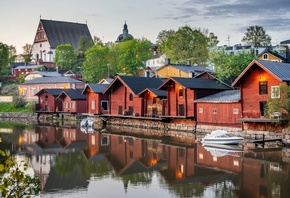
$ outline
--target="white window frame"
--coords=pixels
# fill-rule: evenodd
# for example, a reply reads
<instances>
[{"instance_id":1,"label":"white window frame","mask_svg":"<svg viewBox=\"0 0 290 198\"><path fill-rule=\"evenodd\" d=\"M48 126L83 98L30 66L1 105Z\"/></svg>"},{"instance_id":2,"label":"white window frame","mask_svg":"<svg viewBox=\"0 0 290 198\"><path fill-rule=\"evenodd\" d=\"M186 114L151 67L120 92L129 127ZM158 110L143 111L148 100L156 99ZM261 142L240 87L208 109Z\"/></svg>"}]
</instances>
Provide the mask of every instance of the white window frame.
<instances>
[{"instance_id":1,"label":"white window frame","mask_svg":"<svg viewBox=\"0 0 290 198\"><path fill-rule=\"evenodd\" d=\"M203 113L204 112L203 108L199 108L199 113Z\"/></svg>"},{"instance_id":2,"label":"white window frame","mask_svg":"<svg viewBox=\"0 0 290 198\"><path fill-rule=\"evenodd\" d=\"M278 86L271 86L271 98L280 98L280 87Z\"/></svg>"},{"instance_id":3,"label":"white window frame","mask_svg":"<svg viewBox=\"0 0 290 198\"><path fill-rule=\"evenodd\" d=\"M96 103L94 99L91 104L92 111L93 110L95 110L96 104L95 106Z\"/></svg>"},{"instance_id":4,"label":"white window frame","mask_svg":"<svg viewBox=\"0 0 290 198\"><path fill-rule=\"evenodd\" d=\"M239 109L238 108L234 108L233 110L233 114L238 114L239 113Z\"/></svg>"}]
</instances>

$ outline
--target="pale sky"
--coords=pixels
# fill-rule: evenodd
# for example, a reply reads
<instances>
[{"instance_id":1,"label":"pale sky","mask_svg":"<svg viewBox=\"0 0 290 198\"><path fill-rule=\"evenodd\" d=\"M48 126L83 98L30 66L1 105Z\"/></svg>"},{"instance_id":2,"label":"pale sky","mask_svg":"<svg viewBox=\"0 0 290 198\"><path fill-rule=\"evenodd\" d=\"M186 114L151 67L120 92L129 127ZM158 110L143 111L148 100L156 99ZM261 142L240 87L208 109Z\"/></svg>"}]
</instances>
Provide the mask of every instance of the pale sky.
<instances>
[{"instance_id":1,"label":"pale sky","mask_svg":"<svg viewBox=\"0 0 290 198\"><path fill-rule=\"evenodd\" d=\"M207 29L218 37L219 45L232 45L239 44L248 26L257 25L262 26L271 37L273 46L282 41L290 39L290 0L284 0L198 0L148 0L144 1L138 0L51 0L47 1L33 0L0 0L0 42L10 45L16 46L18 55L23 52L22 47L27 43L32 44L33 42L40 17L43 19L72 22L87 23L89 29L92 36L97 36L105 42L116 40L118 35L122 33L125 20L127 24L129 32L135 38L140 38L145 37L155 44L158 33L163 30L177 30L181 27L187 25L193 28Z\"/></svg>"}]
</instances>

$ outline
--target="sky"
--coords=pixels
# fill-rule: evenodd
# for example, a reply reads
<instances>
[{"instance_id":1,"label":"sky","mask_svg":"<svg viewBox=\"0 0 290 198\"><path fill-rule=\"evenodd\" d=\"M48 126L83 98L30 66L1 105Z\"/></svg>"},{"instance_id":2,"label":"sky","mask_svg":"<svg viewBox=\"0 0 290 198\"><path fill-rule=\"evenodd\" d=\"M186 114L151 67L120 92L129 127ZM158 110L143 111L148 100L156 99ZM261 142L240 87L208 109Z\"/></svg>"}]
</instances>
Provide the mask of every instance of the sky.
<instances>
[{"instance_id":1,"label":"sky","mask_svg":"<svg viewBox=\"0 0 290 198\"><path fill-rule=\"evenodd\" d=\"M92 36L97 36L104 42L115 41L122 32L125 21L128 26L129 33L135 38L147 38L154 44L158 35L162 30L175 30L186 25L194 28L207 29L218 37L219 45L228 45L243 44L241 41L246 31L247 27L256 25L261 26L265 29L267 34L272 37L272 45L278 44L282 41L290 39L290 4L289 0L231 0L224 1L218 0L150 0L143 1L139 0L53 0L47 1L33 0L0 0L0 42L10 45L16 46L17 54L23 53L22 47L27 43L32 45L40 19L83 23L87 23L89 29Z\"/></svg>"}]
</instances>

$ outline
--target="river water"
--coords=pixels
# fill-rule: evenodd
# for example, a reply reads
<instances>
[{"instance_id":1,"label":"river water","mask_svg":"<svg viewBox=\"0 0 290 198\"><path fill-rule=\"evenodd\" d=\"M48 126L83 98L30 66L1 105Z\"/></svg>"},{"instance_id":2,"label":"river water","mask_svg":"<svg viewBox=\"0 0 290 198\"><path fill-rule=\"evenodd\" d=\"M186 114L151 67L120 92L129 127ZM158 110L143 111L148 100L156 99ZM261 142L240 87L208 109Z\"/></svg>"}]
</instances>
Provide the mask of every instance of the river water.
<instances>
[{"instance_id":1,"label":"river water","mask_svg":"<svg viewBox=\"0 0 290 198\"><path fill-rule=\"evenodd\" d=\"M127 133L113 133L109 131L84 131L76 124L67 123L57 124L44 123L28 126L0 123L0 136L4 142L0 143L0 148L8 154L13 155L29 163L29 168L26 173L31 175L35 175L41 180L41 194L37 197L66 197L75 198L79 197L134 198L160 197L164 198L187 197L223 197L227 198L236 197L254 198L259 197L290 197L290 156L290 149L271 145L249 145L243 148L238 146L218 147L206 147L198 143L186 144L170 141L164 138L156 139L132 136Z\"/></svg>"}]
</instances>

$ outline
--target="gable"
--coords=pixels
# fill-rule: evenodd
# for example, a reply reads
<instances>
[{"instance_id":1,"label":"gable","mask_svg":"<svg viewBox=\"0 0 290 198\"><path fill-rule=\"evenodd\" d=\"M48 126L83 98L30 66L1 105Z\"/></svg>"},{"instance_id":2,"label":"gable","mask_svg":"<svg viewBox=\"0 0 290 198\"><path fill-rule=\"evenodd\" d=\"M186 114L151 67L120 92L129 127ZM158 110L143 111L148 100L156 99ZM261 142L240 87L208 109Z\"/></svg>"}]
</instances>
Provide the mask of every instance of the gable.
<instances>
[{"instance_id":1,"label":"gable","mask_svg":"<svg viewBox=\"0 0 290 198\"><path fill-rule=\"evenodd\" d=\"M55 49L58 45L63 44L68 44L72 45L74 49L77 49L79 39L83 36L87 36L88 38L92 38L86 23L85 24L68 22L58 21L40 19L40 24L37 31L41 32L37 32L36 39L38 35L42 35L42 33L41 29L38 29L44 27L43 28L44 32L43 33L43 38L37 40L37 38L35 41L44 41L41 39L47 39L50 44L51 48Z\"/></svg>"}]
</instances>

